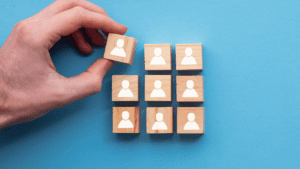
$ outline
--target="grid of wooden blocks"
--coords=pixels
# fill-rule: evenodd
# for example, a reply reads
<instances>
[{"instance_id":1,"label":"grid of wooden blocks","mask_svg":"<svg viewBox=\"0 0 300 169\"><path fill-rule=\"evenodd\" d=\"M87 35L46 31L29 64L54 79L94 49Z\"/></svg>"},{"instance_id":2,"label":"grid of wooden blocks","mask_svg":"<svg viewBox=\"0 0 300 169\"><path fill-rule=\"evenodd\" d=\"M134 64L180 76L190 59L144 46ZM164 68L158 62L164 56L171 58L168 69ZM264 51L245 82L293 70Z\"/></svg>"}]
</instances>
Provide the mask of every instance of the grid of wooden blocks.
<instances>
[{"instance_id":1,"label":"grid of wooden blocks","mask_svg":"<svg viewBox=\"0 0 300 169\"><path fill-rule=\"evenodd\" d=\"M109 34L105 51L104 58L132 65L133 61L137 40L133 38L121 35L113 34ZM172 48L171 44L144 44L145 70L150 71L172 71ZM204 134L204 107L177 107L177 134ZM184 76L178 75L176 78L176 97L177 102L204 102L203 76L198 75ZM148 134L162 134L173 133L174 113L173 107L147 107L146 111L147 125L146 130ZM160 102L168 102L172 101L172 75L145 75L145 101ZM129 101L139 101L139 75L112 75L112 101L118 102ZM176 70L181 71L188 71L203 70L202 51L202 44L176 44ZM140 133L140 107L113 107L113 133Z\"/></svg>"}]
</instances>

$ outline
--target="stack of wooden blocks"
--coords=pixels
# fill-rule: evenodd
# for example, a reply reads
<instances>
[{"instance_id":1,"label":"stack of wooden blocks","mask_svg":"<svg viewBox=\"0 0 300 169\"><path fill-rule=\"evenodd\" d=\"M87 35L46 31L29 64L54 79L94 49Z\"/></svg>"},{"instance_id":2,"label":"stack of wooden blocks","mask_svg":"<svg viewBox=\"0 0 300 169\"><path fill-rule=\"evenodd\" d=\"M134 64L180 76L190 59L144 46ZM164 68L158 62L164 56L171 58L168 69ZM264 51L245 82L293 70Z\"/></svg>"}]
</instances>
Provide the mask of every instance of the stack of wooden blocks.
<instances>
[{"instance_id":1,"label":"stack of wooden blocks","mask_svg":"<svg viewBox=\"0 0 300 169\"><path fill-rule=\"evenodd\" d=\"M105 51L104 58L132 65L137 42L135 38L114 34L109 34ZM150 71L172 71L172 48L170 44L144 44L145 62L145 70ZM182 134L204 134L204 107L177 107L177 133ZM198 75L184 76L178 75L176 78L176 94L177 102L204 102L203 80L203 76ZM112 75L112 101L118 102L127 101L139 102L139 75ZM172 75L145 75L145 101L159 102L172 101ZM203 70L202 49L202 44L176 44L176 71L192 71ZM140 133L140 107L113 107L113 133ZM147 107L146 111L147 123L147 133L152 134L160 134L173 133L173 107Z\"/></svg>"}]
</instances>

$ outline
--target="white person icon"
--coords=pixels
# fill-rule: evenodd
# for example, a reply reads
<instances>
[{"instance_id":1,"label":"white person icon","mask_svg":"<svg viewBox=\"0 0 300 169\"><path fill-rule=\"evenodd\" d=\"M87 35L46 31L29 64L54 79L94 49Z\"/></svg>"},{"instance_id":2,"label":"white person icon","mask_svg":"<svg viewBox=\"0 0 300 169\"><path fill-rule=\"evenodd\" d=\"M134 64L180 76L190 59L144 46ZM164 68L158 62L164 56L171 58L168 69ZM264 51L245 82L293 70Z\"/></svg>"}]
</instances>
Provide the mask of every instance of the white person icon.
<instances>
[{"instance_id":1,"label":"white person icon","mask_svg":"<svg viewBox=\"0 0 300 169\"><path fill-rule=\"evenodd\" d=\"M133 128L133 124L132 123L129 119L129 112L127 111L123 111L122 114L122 119L118 126L118 128Z\"/></svg>"},{"instance_id":2,"label":"white person icon","mask_svg":"<svg viewBox=\"0 0 300 169\"><path fill-rule=\"evenodd\" d=\"M124 49L123 48L124 44L124 40L122 39L118 39L117 42L117 47L116 47L112 50L110 54L113 55L122 57L126 57L126 54Z\"/></svg>"},{"instance_id":3,"label":"white person icon","mask_svg":"<svg viewBox=\"0 0 300 169\"><path fill-rule=\"evenodd\" d=\"M122 88L119 93L118 96L119 97L133 97L133 93L132 92L129 88L129 81L127 80L123 80L122 83Z\"/></svg>"},{"instance_id":4,"label":"white person icon","mask_svg":"<svg viewBox=\"0 0 300 169\"><path fill-rule=\"evenodd\" d=\"M151 93L150 97L166 97L166 96L165 92L161 89L162 84L160 80L156 80L154 83L154 86L155 88Z\"/></svg>"},{"instance_id":5,"label":"white person icon","mask_svg":"<svg viewBox=\"0 0 300 169\"><path fill-rule=\"evenodd\" d=\"M183 94L182 97L198 97L198 95L196 91L193 87L194 87L194 81L192 80L188 80L187 83L187 88Z\"/></svg>"},{"instance_id":6,"label":"white person icon","mask_svg":"<svg viewBox=\"0 0 300 169\"><path fill-rule=\"evenodd\" d=\"M195 120L195 114L193 113L189 113L188 116L188 121L186 124L185 123L184 130L198 130L200 129L198 125L194 120Z\"/></svg>"},{"instance_id":7,"label":"white person icon","mask_svg":"<svg viewBox=\"0 0 300 169\"><path fill-rule=\"evenodd\" d=\"M163 118L163 114L161 113L157 113L156 116L156 121L152 127L152 130L166 130L168 129L166 124L164 123Z\"/></svg>"},{"instance_id":8,"label":"white person icon","mask_svg":"<svg viewBox=\"0 0 300 169\"><path fill-rule=\"evenodd\" d=\"M154 51L154 55L155 55L151 60L150 65L166 65L166 63L165 59L161 56L162 52L161 48L155 48Z\"/></svg>"},{"instance_id":9,"label":"white person icon","mask_svg":"<svg viewBox=\"0 0 300 169\"><path fill-rule=\"evenodd\" d=\"M197 63L195 59L192 55L193 51L192 52L192 48L188 47L185 49L185 55L186 55L181 62L181 65L196 65Z\"/></svg>"}]
</instances>

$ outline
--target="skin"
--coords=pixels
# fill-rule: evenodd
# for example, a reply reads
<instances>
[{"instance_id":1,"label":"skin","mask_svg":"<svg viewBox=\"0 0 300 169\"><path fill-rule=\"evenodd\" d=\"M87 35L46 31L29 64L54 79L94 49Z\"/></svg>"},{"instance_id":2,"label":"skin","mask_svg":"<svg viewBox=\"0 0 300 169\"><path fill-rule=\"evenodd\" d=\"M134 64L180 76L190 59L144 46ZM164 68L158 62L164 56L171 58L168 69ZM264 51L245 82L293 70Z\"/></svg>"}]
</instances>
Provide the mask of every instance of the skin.
<instances>
[{"instance_id":1,"label":"skin","mask_svg":"<svg viewBox=\"0 0 300 169\"><path fill-rule=\"evenodd\" d=\"M50 110L64 106L72 102L97 93L101 91L102 81L105 75L113 66L114 62L106 59L98 59L84 72L74 77L68 78L58 74L52 61L50 56L49 51L54 44L59 41L62 36L70 36L73 41L81 52L87 54L91 53L93 49L84 36L82 31L84 31L92 43L97 46L103 46L105 43L105 38L98 32L99 28L105 34L112 33L125 34L128 28L112 20L102 8L85 0L59 0L50 5L37 14L16 24L8 38L0 49L0 129L15 124L31 121L46 114Z\"/></svg>"}]
</instances>

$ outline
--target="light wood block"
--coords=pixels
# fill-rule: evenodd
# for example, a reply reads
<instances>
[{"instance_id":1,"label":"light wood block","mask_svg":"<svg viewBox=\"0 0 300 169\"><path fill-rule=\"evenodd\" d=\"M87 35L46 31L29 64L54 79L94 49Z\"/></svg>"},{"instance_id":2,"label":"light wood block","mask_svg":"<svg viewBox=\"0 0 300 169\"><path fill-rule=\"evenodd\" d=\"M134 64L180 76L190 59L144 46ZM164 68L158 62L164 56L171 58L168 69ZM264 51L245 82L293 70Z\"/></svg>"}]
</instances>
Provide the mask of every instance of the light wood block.
<instances>
[{"instance_id":1,"label":"light wood block","mask_svg":"<svg viewBox=\"0 0 300 169\"><path fill-rule=\"evenodd\" d=\"M114 34L111 33L108 35L106 47L105 49L104 58L132 65L133 63L135 52L137 44L137 40L134 38L122 35Z\"/></svg>"},{"instance_id":2,"label":"light wood block","mask_svg":"<svg viewBox=\"0 0 300 169\"><path fill-rule=\"evenodd\" d=\"M202 48L202 45L201 43L199 44L178 44L174 45L176 46L176 70L203 70Z\"/></svg>"},{"instance_id":3,"label":"light wood block","mask_svg":"<svg viewBox=\"0 0 300 169\"><path fill-rule=\"evenodd\" d=\"M170 75L145 75L145 100L148 101L172 101L172 76Z\"/></svg>"},{"instance_id":4,"label":"light wood block","mask_svg":"<svg viewBox=\"0 0 300 169\"><path fill-rule=\"evenodd\" d=\"M204 107L178 107L177 110L177 133L180 134L204 134L204 122L205 120Z\"/></svg>"},{"instance_id":5,"label":"light wood block","mask_svg":"<svg viewBox=\"0 0 300 169\"><path fill-rule=\"evenodd\" d=\"M150 71L155 71L166 70L171 71L172 69L172 62L171 58L172 58L171 53L172 49L171 44L145 44L144 46L144 50L145 70Z\"/></svg>"},{"instance_id":6,"label":"light wood block","mask_svg":"<svg viewBox=\"0 0 300 169\"><path fill-rule=\"evenodd\" d=\"M140 108L138 107L113 107L113 133L140 133Z\"/></svg>"},{"instance_id":7,"label":"light wood block","mask_svg":"<svg viewBox=\"0 0 300 169\"><path fill-rule=\"evenodd\" d=\"M112 101L139 101L139 76L137 75L113 75L112 78Z\"/></svg>"},{"instance_id":8,"label":"light wood block","mask_svg":"<svg viewBox=\"0 0 300 169\"><path fill-rule=\"evenodd\" d=\"M173 133L173 107L147 107L147 118L147 133L152 134L158 134Z\"/></svg>"},{"instance_id":9,"label":"light wood block","mask_svg":"<svg viewBox=\"0 0 300 169\"><path fill-rule=\"evenodd\" d=\"M177 101L180 102L204 102L203 80L203 76L178 76L176 77L177 93Z\"/></svg>"}]
</instances>

